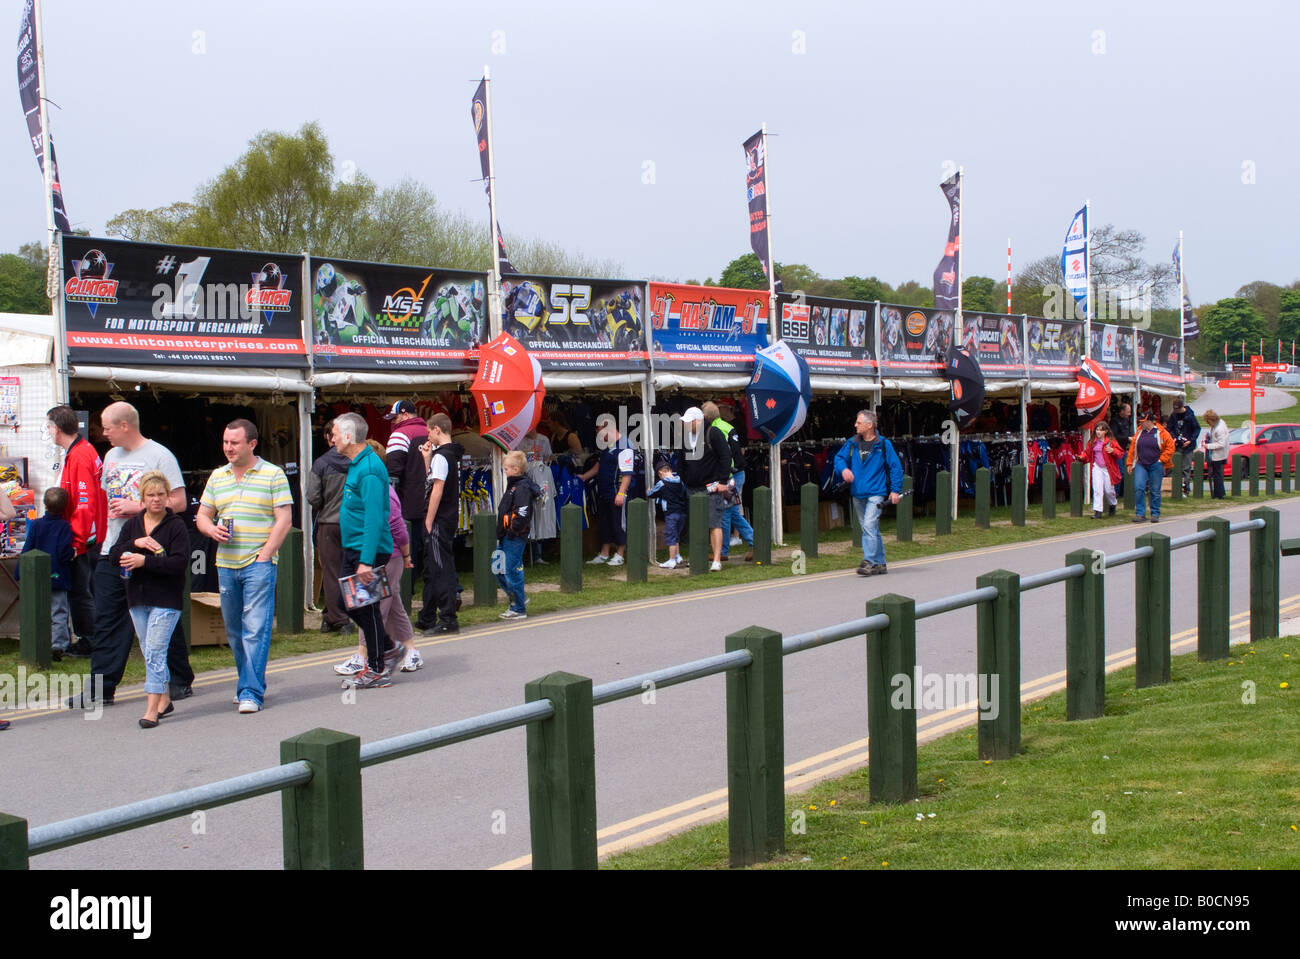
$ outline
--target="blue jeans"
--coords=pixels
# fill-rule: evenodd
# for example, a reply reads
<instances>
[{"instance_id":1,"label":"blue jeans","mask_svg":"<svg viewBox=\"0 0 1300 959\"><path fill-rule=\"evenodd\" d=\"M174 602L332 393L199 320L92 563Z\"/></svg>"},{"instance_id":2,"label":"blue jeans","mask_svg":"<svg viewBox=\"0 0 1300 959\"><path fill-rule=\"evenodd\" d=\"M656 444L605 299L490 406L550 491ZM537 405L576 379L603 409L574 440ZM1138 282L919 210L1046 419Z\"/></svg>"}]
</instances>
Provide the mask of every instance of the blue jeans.
<instances>
[{"instance_id":1,"label":"blue jeans","mask_svg":"<svg viewBox=\"0 0 1300 959\"><path fill-rule=\"evenodd\" d=\"M744 544L752 549L753 545L753 528L744 517L742 504L728 506L724 511L722 517L722 544L721 555L724 559L728 556L733 525ZM742 493L746 474L742 471L733 475L737 497Z\"/></svg>"},{"instance_id":2,"label":"blue jeans","mask_svg":"<svg viewBox=\"0 0 1300 959\"><path fill-rule=\"evenodd\" d=\"M1154 519L1160 516L1161 496L1161 488L1164 472L1162 463L1158 461L1147 468L1139 463L1135 463L1133 472L1136 498L1135 512L1137 518L1145 518L1147 496L1150 498L1150 514Z\"/></svg>"},{"instance_id":3,"label":"blue jeans","mask_svg":"<svg viewBox=\"0 0 1300 959\"><path fill-rule=\"evenodd\" d=\"M861 543L864 561L873 565L886 565L885 553L878 526L885 496L875 496L860 498L855 496L851 499L862 533Z\"/></svg>"},{"instance_id":4,"label":"blue jeans","mask_svg":"<svg viewBox=\"0 0 1300 959\"><path fill-rule=\"evenodd\" d=\"M522 557L527 540L508 537L498 541L505 558L505 572L496 574L498 583L510 599L510 611L526 615L526 598Z\"/></svg>"},{"instance_id":5,"label":"blue jeans","mask_svg":"<svg viewBox=\"0 0 1300 959\"><path fill-rule=\"evenodd\" d=\"M228 642L232 651L238 676L238 699L252 702L262 705L266 685L265 674L273 625L276 567L273 562L254 562L240 569L218 568L221 607Z\"/></svg>"},{"instance_id":6,"label":"blue jeans","mask_svg":"<svg viewBox=\"0 0 1300 959\"><path fill-rule=\"evenodd\" d=\"M168 692L170 676L168 665L168 654L172 634L180 617L180 610L146 606L130 607L130 614L146 664L146 679L144 687L147 694L159 694Z\"/></svg>"},{"instance_id":7,"label":"blue jeans","mask_svg":"<svg viewBox=\"0 0 1300 959\"><path fill-rule=\"evenodd\" d=\"M56 651L65 652L69 647L71 639L69 591L65 590L51 589L51 648Z\"/></svg>"}]
</instances>

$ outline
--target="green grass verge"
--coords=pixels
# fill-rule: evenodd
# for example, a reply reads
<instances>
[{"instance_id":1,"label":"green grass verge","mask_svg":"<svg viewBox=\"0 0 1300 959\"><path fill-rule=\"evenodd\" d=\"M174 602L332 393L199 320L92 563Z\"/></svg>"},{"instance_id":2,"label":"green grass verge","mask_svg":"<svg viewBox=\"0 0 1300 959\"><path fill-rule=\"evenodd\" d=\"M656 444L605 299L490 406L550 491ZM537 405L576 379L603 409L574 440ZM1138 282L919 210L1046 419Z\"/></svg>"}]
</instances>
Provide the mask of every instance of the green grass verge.
<instances>
[{"instance_id":1,"label":"green grass verge","mask_svg":"<svg viewBox=\"0 0 1300 959\"><path fill-rule=\"evenodd\" d=\"M1294 869L1300 866L1300 790L1295 777L1295 746L1300 736L1300 636L1234 647L1231 660L1198 664L1193 653L1173 659L1170 684L1137 690L1132 667L1107 676L1107 714L1098 720L1066 722L1064 691L1024 706L1021 755L1009 761L979 761L972 729L962 730L920 747L918 755L919 802L870 806L866 769L787 799L787 831L802 818L807 832L786 835L786 852L758 869ZM718 869L727 867L727 823L701 827L650 847L621 854L601 864L610 869Z\"/></svg>"},{"instance_id":2,"label":"green grass verge","mask_svg":"<svg viewBox=\"0 0 1300 959\"><path fill-rule=\"evenodd\" d=\"M796 562L793 554L799 544L799 533L786 533L787 547L773 551L773 563L766 567L738 561L745 548L737 548L722 572L692 576L687 570L667 571L651 568L647 583L627 583L626 569L583 565L583 587L580 593L561 593L559 563L526 567L530 617L622 602L653 599L690 591L856 568L861 558L857 537L849 528L824 531L819 538L819 556ZM954 522L950 536L936 537L933 517L915 516L913 542L896 542L894 519L881 520L890 564L948 553L977 550L1127 525L1129 516L1122 511L1115 519L1093 520L1087 508L1083 518L1070 518L1068 502L1057 503L1057 518L1044 521L1039 503L1030 503L1025 527L1011 526L1009 507L992 509L990 529L977 529L969 509ZM271 650L272 660L338 649L348 644L336 633L322 634L314 629L300 634L274 634ZM472 570L461 570L465 605L459 616L462 627L494 622L505 607L501 592L495 606L473 607ZM228 647L195 647L190 656L195 672L234 667ZM1210 499L1174 501L1164 496L1161 515L1167 519L1213 509ZM18 639L0 639L0 673L14 674L20 663ZM137 647L133 651L123 678L123 685L144 681L144 663ZM88 660L65 659L54 667L62 673L89 673ZM1231 506L1268 504L1270 497L1250 497L1243 486L1243 496L1226 502ZM553 559L558 558L558 546L547 553ZM1289 498L1280 493L1271 499ZM29 674L39 672L28 665Z\"/></svg>"}]
</instances>

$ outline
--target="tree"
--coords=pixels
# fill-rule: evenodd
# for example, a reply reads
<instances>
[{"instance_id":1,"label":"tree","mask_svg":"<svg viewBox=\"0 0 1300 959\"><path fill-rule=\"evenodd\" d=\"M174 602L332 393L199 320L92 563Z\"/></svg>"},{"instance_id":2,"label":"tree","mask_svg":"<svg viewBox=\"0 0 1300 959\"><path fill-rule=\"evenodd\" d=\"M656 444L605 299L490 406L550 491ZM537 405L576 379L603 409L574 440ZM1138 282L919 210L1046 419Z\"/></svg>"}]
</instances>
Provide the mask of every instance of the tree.
<instances>
[{"instance_id":1,"label":"tree","mask_svg":"<svg viewBox=\"0 0 1300 959\"><path fill-rule=\"evenodd\" d=\"M1172 264L1164 261L1149 263L1142 258L1146 243L1144 235L1135 230L1120 230L1110 223L1092 230L1090 271L1093 290L1093 319L1110 322L1119 320L1145 318L1155 308L1168 306L1175 282ZM1023 268L1013 283L1013 311L1055 318L1083 319L1083 303L1074 308L1071 296L1064 292L1059 253L1032 261Z\"/></svg>"},{"instance_id":2,"label":"tree","mask_svg":"<svg viewBox=\"0 0 1300 959\"><path fill-rule=\"evenodd\" d=\"M1000 304L996 302L997 283L991 278L980 276L972 276L964 279L962 285L962 306L963 312L1000 312L1005 307L1005 303Z\"/></svg>"},{"instance_id":3,"label":"tree","mask_svg":"<svg viewBox=\"0 0 1300 959\"><path fill-rule=\"evenodd\" d=\"M131 241L169 244L177 242L175 238L182 224L193 215L194 207L187 202L178 202L150 210L136 208L124 211L106 222L106 231L109 236L118 236Z\"/></svg>"},{"instance_id":4,"label":"tree","mask_svg":"<svg viewBox=\"0 0 1300 959\"><path fill-rule=\"evenodd\" d=\"M893 294L892 289L888 285L874 276L863 278L855 276L847 276L842 282L847 288L848 296L854 300L871 301L879 300L888 302Z\"/></svg>"},{"instance_id":5,"label":"tree","mask_svg":"<svg viewBox=\"0 0 1300 959\"><path fill-rule=\"evenodd\" d=\"M1238 355L1242 341L1246 343L1247 357L1258 349L1260 339L1268 333L1262 316L1247 298L1223 298L1200 315L1201 340L1214 346L1215 355L1222 355L1224 344L1228 344L1228 356Z\"/></svg>"},{"instance_id":6,"label":"tree","mask_svg":"<svg viewBox=\"0 0 1300 959\"><path fill-rule=\"evenodd\" d=\"M21 245L17 254L0 254L0 312L47 315L51 314L51 305L46 293L47 251L41 244L35 242Z\"/></svg>"},{"instance_id":7,"label":"tree","mask_svg":"<svg viewBox=\"0 0 1300 959\"><path fill-rule=\"evenodd\" d=\"M1277 338L1282 339L1284 344L1294 341L1300 341L1300 289L1286 289L1279 292L1279 313L1277 325Z\"/></svg>"},{"instance_id":8,"label":"tree","mask_svg":"<svg viewBox=\"0 0 1300 959\"><path fill-rule=\"evenodd\" d=\"M1240 287L1235 293L1235 297L1247 299L1263 317L1267 328L1271 330L1277 328L1281 308L1280 301L1281 287L1266 281L1254 281Z\"/></svg>"},{"instance_id":9,"label":"tree","mask_svg":"<svg viewBox=\"0 0 1300 959\"><path fill-rule=\"evenodd\" d=\"M768 285L767 277L757 256L750 251L732 260L722 271L717 282L718 286L740 289L766 289Z\"/></svg>"},{"instance_id":10,"label":"tree","mask_svg":"<svg viewBox=\"0 0 1300 959\"><path fill-rule=\"evenodd\" d=\"M891 302L898 305L931 308L933 304L933 293L931 288L922 286L915 281L909 280L895 288Z\"/></svg>"}]
</instances>

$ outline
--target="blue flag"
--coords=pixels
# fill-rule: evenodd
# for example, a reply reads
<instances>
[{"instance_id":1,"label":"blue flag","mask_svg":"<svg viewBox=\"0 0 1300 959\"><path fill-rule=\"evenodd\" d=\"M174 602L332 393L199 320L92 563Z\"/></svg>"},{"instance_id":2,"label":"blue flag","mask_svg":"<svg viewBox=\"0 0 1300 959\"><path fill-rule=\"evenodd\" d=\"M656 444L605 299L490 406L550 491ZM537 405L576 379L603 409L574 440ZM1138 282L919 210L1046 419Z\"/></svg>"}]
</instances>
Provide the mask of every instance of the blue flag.
<instances>
[{"instance_id":1,"label":"blue flag","mask_svg":"<svg viewBox=\"0 0 1300 959\"><path fill-rule=\"evenodd\" d=\"M1064 242L1061 264L1065 287L1077 303L1086 303L1088 297L1087 282L1088 275L1089 237L1087 218L1087 205L1075 214L1071 223Z\"/></svg>"}]
</instances>

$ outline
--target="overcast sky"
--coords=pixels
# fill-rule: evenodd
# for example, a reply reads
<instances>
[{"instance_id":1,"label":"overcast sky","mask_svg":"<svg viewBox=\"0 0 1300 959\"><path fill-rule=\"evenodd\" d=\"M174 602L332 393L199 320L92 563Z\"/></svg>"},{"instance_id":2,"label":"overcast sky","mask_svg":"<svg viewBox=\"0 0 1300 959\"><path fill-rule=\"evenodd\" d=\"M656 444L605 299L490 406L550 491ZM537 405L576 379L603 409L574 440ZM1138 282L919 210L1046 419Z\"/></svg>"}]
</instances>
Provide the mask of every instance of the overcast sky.
<instances>
[{"instance_id":1,"label":"overcast sky","mask_svg":"<svg viewBox=\"0 0 1300 959\"><path fill-rule=\"evenodd\" d=\"M1072 214L1090 198L1094 220L1145 233L1148 259L1167 261L1182 228L1190 291L1197 304L1225 297L1250 280L1289 283L1300 278L1295 225L1300 222L1297 6L1280 2L963 3L625 2L471 3L133 0L129 3L44 0L46 79L66 201L73 225L102 235L106 221L123 210L181 201L241 154L254 134L320 121L341 168L348 161L382 185L412 175L432 187L444 205L487 220L468 109L484 64L491 69L499 219L508 233L531 235L622 265L625 276L702 280L748 249L742 141L767 122L774 254L782 262L804 262L825 277L856 275L929 283L945 239L946 206L938 186L948 163L965 167L964 272L1005 279L1008 236L1017 265L1059 251ZM40 183L13 82L9 123L0 124L0 252L46 235ZM15 39L22 0L2 0Z\"/></svg>"}]
</instances>

